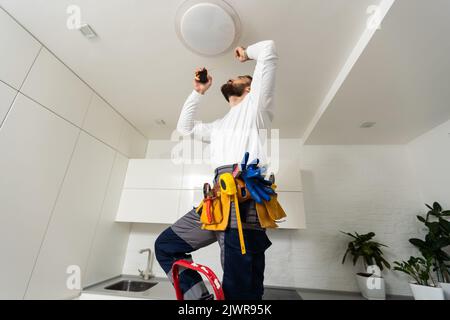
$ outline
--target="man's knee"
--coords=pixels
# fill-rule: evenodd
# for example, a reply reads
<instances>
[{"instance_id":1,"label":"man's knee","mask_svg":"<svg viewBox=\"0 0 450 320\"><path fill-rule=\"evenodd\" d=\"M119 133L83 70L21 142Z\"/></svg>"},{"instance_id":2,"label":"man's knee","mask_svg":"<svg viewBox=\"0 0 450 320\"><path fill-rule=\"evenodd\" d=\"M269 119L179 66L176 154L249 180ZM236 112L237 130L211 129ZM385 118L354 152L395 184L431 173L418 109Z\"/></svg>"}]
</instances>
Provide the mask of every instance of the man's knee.
<instances>
[{"instance_id":1,"label":"man's knee","mask_svg":"<svg viewBox=\"0 0 450 320\"><path fill-rule=\"evenodd\" d=\"M167 245L169 241L168 237L169 229L171 228L168 228L159 235L155 242L155 246L154 250L156 259L159 261L168 255L167 250Z\"/></svg>"}]
</instances>

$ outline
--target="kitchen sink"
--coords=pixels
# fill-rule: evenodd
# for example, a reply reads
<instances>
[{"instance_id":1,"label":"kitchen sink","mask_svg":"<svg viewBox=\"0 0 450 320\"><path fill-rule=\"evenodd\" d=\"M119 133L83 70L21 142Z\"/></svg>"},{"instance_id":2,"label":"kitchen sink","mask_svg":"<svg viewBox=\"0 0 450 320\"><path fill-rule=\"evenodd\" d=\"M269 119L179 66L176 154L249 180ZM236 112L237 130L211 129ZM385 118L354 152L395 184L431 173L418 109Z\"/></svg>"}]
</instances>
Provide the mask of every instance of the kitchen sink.
<instances>
[{"instance_id":1,"label":"kitchen sink","mask_svg":"<svg viewBox=\"0 0 450 320\"><path fill-rule=\"evenodd\" d=\"M151 288L157 284L157 282L148 282L129 280L123 280L121 281L116 283L109 286L105 287L105 289L110 290L120 291L135 292L142 292L147 290Z\"/></svg>"}]
</instances>

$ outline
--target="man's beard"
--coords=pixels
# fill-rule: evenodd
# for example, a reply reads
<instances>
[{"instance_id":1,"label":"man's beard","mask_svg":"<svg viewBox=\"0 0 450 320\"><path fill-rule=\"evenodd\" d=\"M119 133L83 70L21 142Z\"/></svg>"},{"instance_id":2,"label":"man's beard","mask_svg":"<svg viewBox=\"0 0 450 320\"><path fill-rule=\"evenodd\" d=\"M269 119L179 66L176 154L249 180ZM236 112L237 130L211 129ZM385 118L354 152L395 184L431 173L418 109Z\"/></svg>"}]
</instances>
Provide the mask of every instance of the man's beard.
<instances>
[{"instance_id":1,"label":"man's beard","mask_svg":"<svg viewBox=\"0 0 450 320\"><path fill-rule=\"evenodd\" d=\"M232 85L234 84L226 83L221 88L222 93L229 103L229 97L233 96L240 97L243 95L248 85L244 84Z\"/></svg>"}]
</instances>

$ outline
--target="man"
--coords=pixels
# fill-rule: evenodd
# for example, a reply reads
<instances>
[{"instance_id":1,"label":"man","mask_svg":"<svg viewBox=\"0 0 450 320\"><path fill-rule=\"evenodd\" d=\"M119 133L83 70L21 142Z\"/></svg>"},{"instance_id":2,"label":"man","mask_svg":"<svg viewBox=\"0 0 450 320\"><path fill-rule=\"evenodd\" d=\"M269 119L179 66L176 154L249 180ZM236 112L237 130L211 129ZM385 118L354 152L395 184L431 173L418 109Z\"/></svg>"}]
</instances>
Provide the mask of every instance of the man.
<instances>
[{"instance_id":1,"label":"man","mask_svg":"<svg viewBox=\"0 0 450 320\"><path fill-rule=\"evenodd\" d=\"M221 174L233 171L234 164L239 163L247 151L252 159L260 159L260 164L265 164L267 159L259 133L262 129L269 129L273 118L275 78L278 57L273 41L262 41L247 48L239 47L235 49L235 56L241 63L256 59L256 66L253 76L241 76L230 80L220 88L231 109L224 118L205 124L195 122L195 113L203 97L212 85L212 78L208 75L208 83L202 84L197 76L194 81L194 90L183 106L177 128L182 135L190 135L210 142L211 162L215 170L215 183ZM221 249L221 260L224 273L222 284L226 300L262 300L265 262L265 251L271 244L264 229L260 227L254 199L239 204L247 251L246 255L242 255L238 235L234 201L231 207L230 221L226 230L222 232L202 230L199 216L195 209L188 213L160 235L155 244L156 259L172 281L171 268L175 260L184 259L191 260L190 253L218 241ZM185 299L212 299L199 273L187 268L180 273L180 285Z\"/></svg>"}]
</instances>

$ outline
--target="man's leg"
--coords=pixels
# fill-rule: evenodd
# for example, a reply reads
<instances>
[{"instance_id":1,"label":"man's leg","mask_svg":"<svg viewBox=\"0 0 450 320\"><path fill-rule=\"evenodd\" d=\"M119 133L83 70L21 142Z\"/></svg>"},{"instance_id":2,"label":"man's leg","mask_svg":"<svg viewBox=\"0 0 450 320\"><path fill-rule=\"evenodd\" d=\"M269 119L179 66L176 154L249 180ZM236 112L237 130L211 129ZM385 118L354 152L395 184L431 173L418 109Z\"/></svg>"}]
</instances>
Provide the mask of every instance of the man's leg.
<instances>
[{"instance_id":1,"label":"man's leg","mask_svg":"<svg viewBox=\"0 0 450 320\"><path fill-rule=\"evenodd\" d=\"M244 229L244 236L247 253L242 256L237 229L230 228L219 235L219 243L222 250L222 262L224 271L223 282L223 288L226 300L261 300L264 292L264 286L265 252L271 243L264 230L254 230Z\"/></svg>"},{"instance_id":2,"label":"man's leg","mask_svg":"<svg viewBox=\"0 0 450 320\"><path fill-rule=\"evenodd\" d=\"M213 243L217 240L216 234L211 231L203 230L202 231L199 216L194 209L182 217L173 225L164 231L158 238L155 243L155 254L158 261L162 268L172 282L172 274L171 269L174 262L181 259L192 261L190 253ZM186 300L197 300L207 297L209 293L199 273L189 269L180 268L180 286Z\"/></svg>"}]
</instances>

